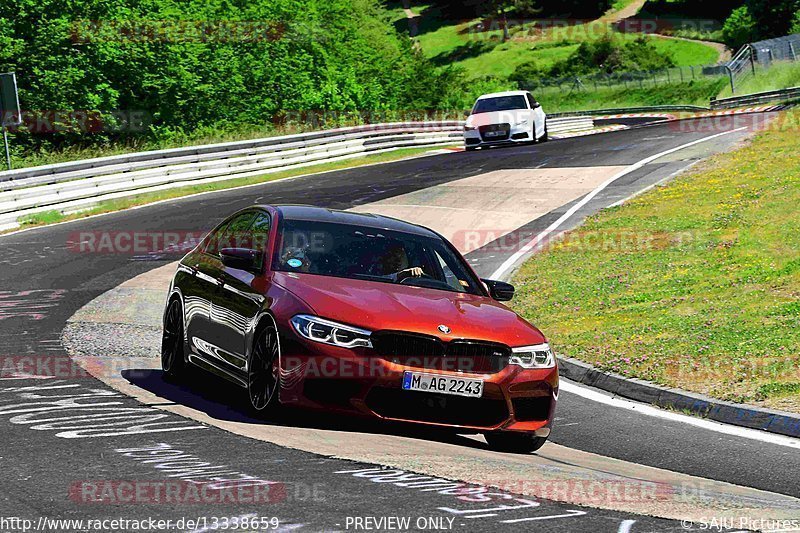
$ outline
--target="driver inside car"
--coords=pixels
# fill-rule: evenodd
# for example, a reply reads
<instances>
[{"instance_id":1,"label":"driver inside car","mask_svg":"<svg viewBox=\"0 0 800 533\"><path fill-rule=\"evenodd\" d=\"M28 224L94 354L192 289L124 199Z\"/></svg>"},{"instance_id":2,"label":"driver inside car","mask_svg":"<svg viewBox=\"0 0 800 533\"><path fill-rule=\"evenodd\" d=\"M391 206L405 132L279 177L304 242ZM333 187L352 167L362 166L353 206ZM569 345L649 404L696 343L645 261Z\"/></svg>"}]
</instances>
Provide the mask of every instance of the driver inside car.
<instances>
[{"instance_id":1,"label":"driver inside car","mask_svg":"<svg viewBox=\"0 0 800 533\"><path fill-rule=\"evenodd\" d=\"M382 277L386 277L395 283L400 283L404 280L411 277L421 277L426 275L424 271L421 267L409 267L408 257L404 247L397 243L389 246L381 258L380 261L383 273Z\"/></svg>"}]
</instances>

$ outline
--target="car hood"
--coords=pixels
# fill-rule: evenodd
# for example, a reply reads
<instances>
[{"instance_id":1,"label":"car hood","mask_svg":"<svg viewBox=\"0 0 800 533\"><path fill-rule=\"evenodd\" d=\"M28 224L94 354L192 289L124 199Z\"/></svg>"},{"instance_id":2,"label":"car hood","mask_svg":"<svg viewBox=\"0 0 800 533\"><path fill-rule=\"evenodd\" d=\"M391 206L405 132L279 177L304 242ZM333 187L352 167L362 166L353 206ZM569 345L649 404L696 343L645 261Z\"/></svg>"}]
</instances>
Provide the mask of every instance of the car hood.
<instances>
[{"instance_id":1,"label":"car hood","mask_svg":"<svg viewBox=\"0 0 800 533\"><path fill-rule=\"evenodd\" d=\"M484 113L469 116L465 124L470 127L478 127L486 125L500 124L507 123L513 125L520 121L529 117L529 110L521 110L503 111Z\"/></svg>"},{"instance_id":2,"label":"car hood","mask_svg":"<svg viewBox=\"0 0 800 533\"><path fill-rule=\"evenodd\" d=\"M500 342L514 347L541 343L546 341L541 332L508 308L487 297L396 284L328 277L309 274L276 272L273 280L304 301L317 316L374 331L383 330L407 331L436 336L444 340L461 339L470 339ZM450 328L450 334L443 334L438 328L441 324Z\"/></svg>"}]
</instances>

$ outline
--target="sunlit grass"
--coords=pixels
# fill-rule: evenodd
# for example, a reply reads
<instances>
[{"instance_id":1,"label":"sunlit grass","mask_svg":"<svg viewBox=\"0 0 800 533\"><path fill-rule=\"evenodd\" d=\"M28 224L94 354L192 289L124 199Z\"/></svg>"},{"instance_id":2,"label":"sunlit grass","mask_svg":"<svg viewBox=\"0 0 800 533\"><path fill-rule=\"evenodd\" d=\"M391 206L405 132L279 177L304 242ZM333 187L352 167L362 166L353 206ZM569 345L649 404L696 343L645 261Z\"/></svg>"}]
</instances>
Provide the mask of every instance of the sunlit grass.
<instances>
[{"instance_id":1,"label":"sunlit grass","mask_svg":"<svg viewBox=\"0 0 800 533\"><path fill-rule=\"evenodd\" d=\"M736 95L742 95L781 89L800 87L800 62L776 62L771 68L757 68L755 76L748 76L741 84L737 85L736 91ZM732 96L730 85L727 85L723 91L721 91L719 97L727 97Z\"/></svg>"},{"instance_id":2,"label":"sunlit grass","mask_svg":"<svg viewBox=\"0 0 800 533\"><path fill-rule=\"evenodd\" d=\"M752 402L800 413L800 303L800 235L797 231L797 206L800 202L800 114L784 113L780 128L759 134L750 145L714 158L697 169L620 207L605 211L591 218L569 238L528 261L516 277L516 309L542 328L561 354L581 359L604 369L737 402Z\"/></svg>"}]
</instances>

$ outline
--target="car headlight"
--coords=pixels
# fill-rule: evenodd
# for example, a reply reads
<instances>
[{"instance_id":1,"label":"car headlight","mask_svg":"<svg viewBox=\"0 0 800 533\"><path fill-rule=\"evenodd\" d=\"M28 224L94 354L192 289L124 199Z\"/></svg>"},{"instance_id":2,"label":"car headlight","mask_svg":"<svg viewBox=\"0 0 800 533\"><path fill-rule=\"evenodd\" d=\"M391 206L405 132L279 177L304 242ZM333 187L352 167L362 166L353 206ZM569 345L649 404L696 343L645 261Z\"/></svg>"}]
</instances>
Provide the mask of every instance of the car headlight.
<instances>
[{"instance_id":1,"label":"car headlight","mask_svg":"<svg viewBox=\"0 0 800 533\"><path fill-rule=\"evenodd\" d=\"M303 337L312 341L345 348L364 347L372 347L370 339L371 333L370 331L357 328L310 315L296 315L291 319L291 323L297 332Z\"/></svg>"},{"instance_id":2,"label":"car headlight","mask_svg":"<svg viewBox=\"0 0 800 533\"><path fill-rule=\"evenodd\" d=\"M555 367L556 362L554 354L548 343L543 344L514 348L512 348L512 355L509 360L509 364L513 365L517 365L527 369L540 368L551 368Z\"/></svg>"},{"instance_id":3,"label":"car headlight","mask_svg":"<svg viewBox=\"0 0 800 533\"><path fill-rule=\"evenodd\" d=\"M515 126L521 126L526 125L530 122L529 121L528 119L522 119L516 122L515 121Z\"/></svg>"},{"instance_id":4,"label":"car headlight","mask_svg":"<svg viewBox=\"0 0 800 533\"><path fill-rule=\"evenodd\" d=\"M474 126L470 126L466 125L464 127L464 131L476 131L478 128Z\"/></svg>"}]
</instances>

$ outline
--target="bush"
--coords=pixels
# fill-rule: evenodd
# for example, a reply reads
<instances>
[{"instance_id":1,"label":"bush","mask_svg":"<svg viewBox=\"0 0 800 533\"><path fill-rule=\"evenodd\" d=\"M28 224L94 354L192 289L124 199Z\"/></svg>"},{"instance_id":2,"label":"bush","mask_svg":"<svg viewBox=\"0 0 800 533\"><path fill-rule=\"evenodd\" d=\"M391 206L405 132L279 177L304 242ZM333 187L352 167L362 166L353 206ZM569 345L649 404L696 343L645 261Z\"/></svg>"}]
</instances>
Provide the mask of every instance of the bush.
<instances>
[{"instance_id":1,"label":"bush","mask_svg":"<svg viewBox=\"0 0 800 533\"><path fill-rule=\"evenodd\" d=\"M757 39L758 35L755 26L756 22L749 9L746 5L733 11L729 18L725 22L722 30L724 42L731 48L738 48Z\"/></svg>"},{"instance_id":2,"label":"bush","mask_svg":"<svg viewBox=\"0 0 800 533\"><path fill-rule=\"evenodd\" d=\"M18 132L14 146L24 145L30 151L76 145L98 145L147 138L180 139L197 130L234 131L294 119L296 112L323 111L351 114L367 111L438 109L448 85L456 82L458 71L439 71L412 47L412 40L395 32L378 0L251 0L247 2L223 0L7 0L0 4L0 71L17 71L22 108L30 111L99 111L106 121L113 110L133 111L146 118L143 129L125 127L88 133L70 117L65 120L65 127L56 132ZM215 29L210 34L190 30L206 26Z\"/></svg>"},{"instance_id":3,"label":"bush","mask_svg":"<svg viewBox=\"0 0 800 533\"><path fill-rule=\"evenodd\" d=\"M627 72L657 70L671 67L675 65L671 57L659 51L643 37L627 42L608 35L595 41L585 41L567 59L556 63L546 70L542 70L533 62L525 63L519 66L511 76L512 80L524 83L543 77L556 78Z\"/></svg>"}]
</instances>

